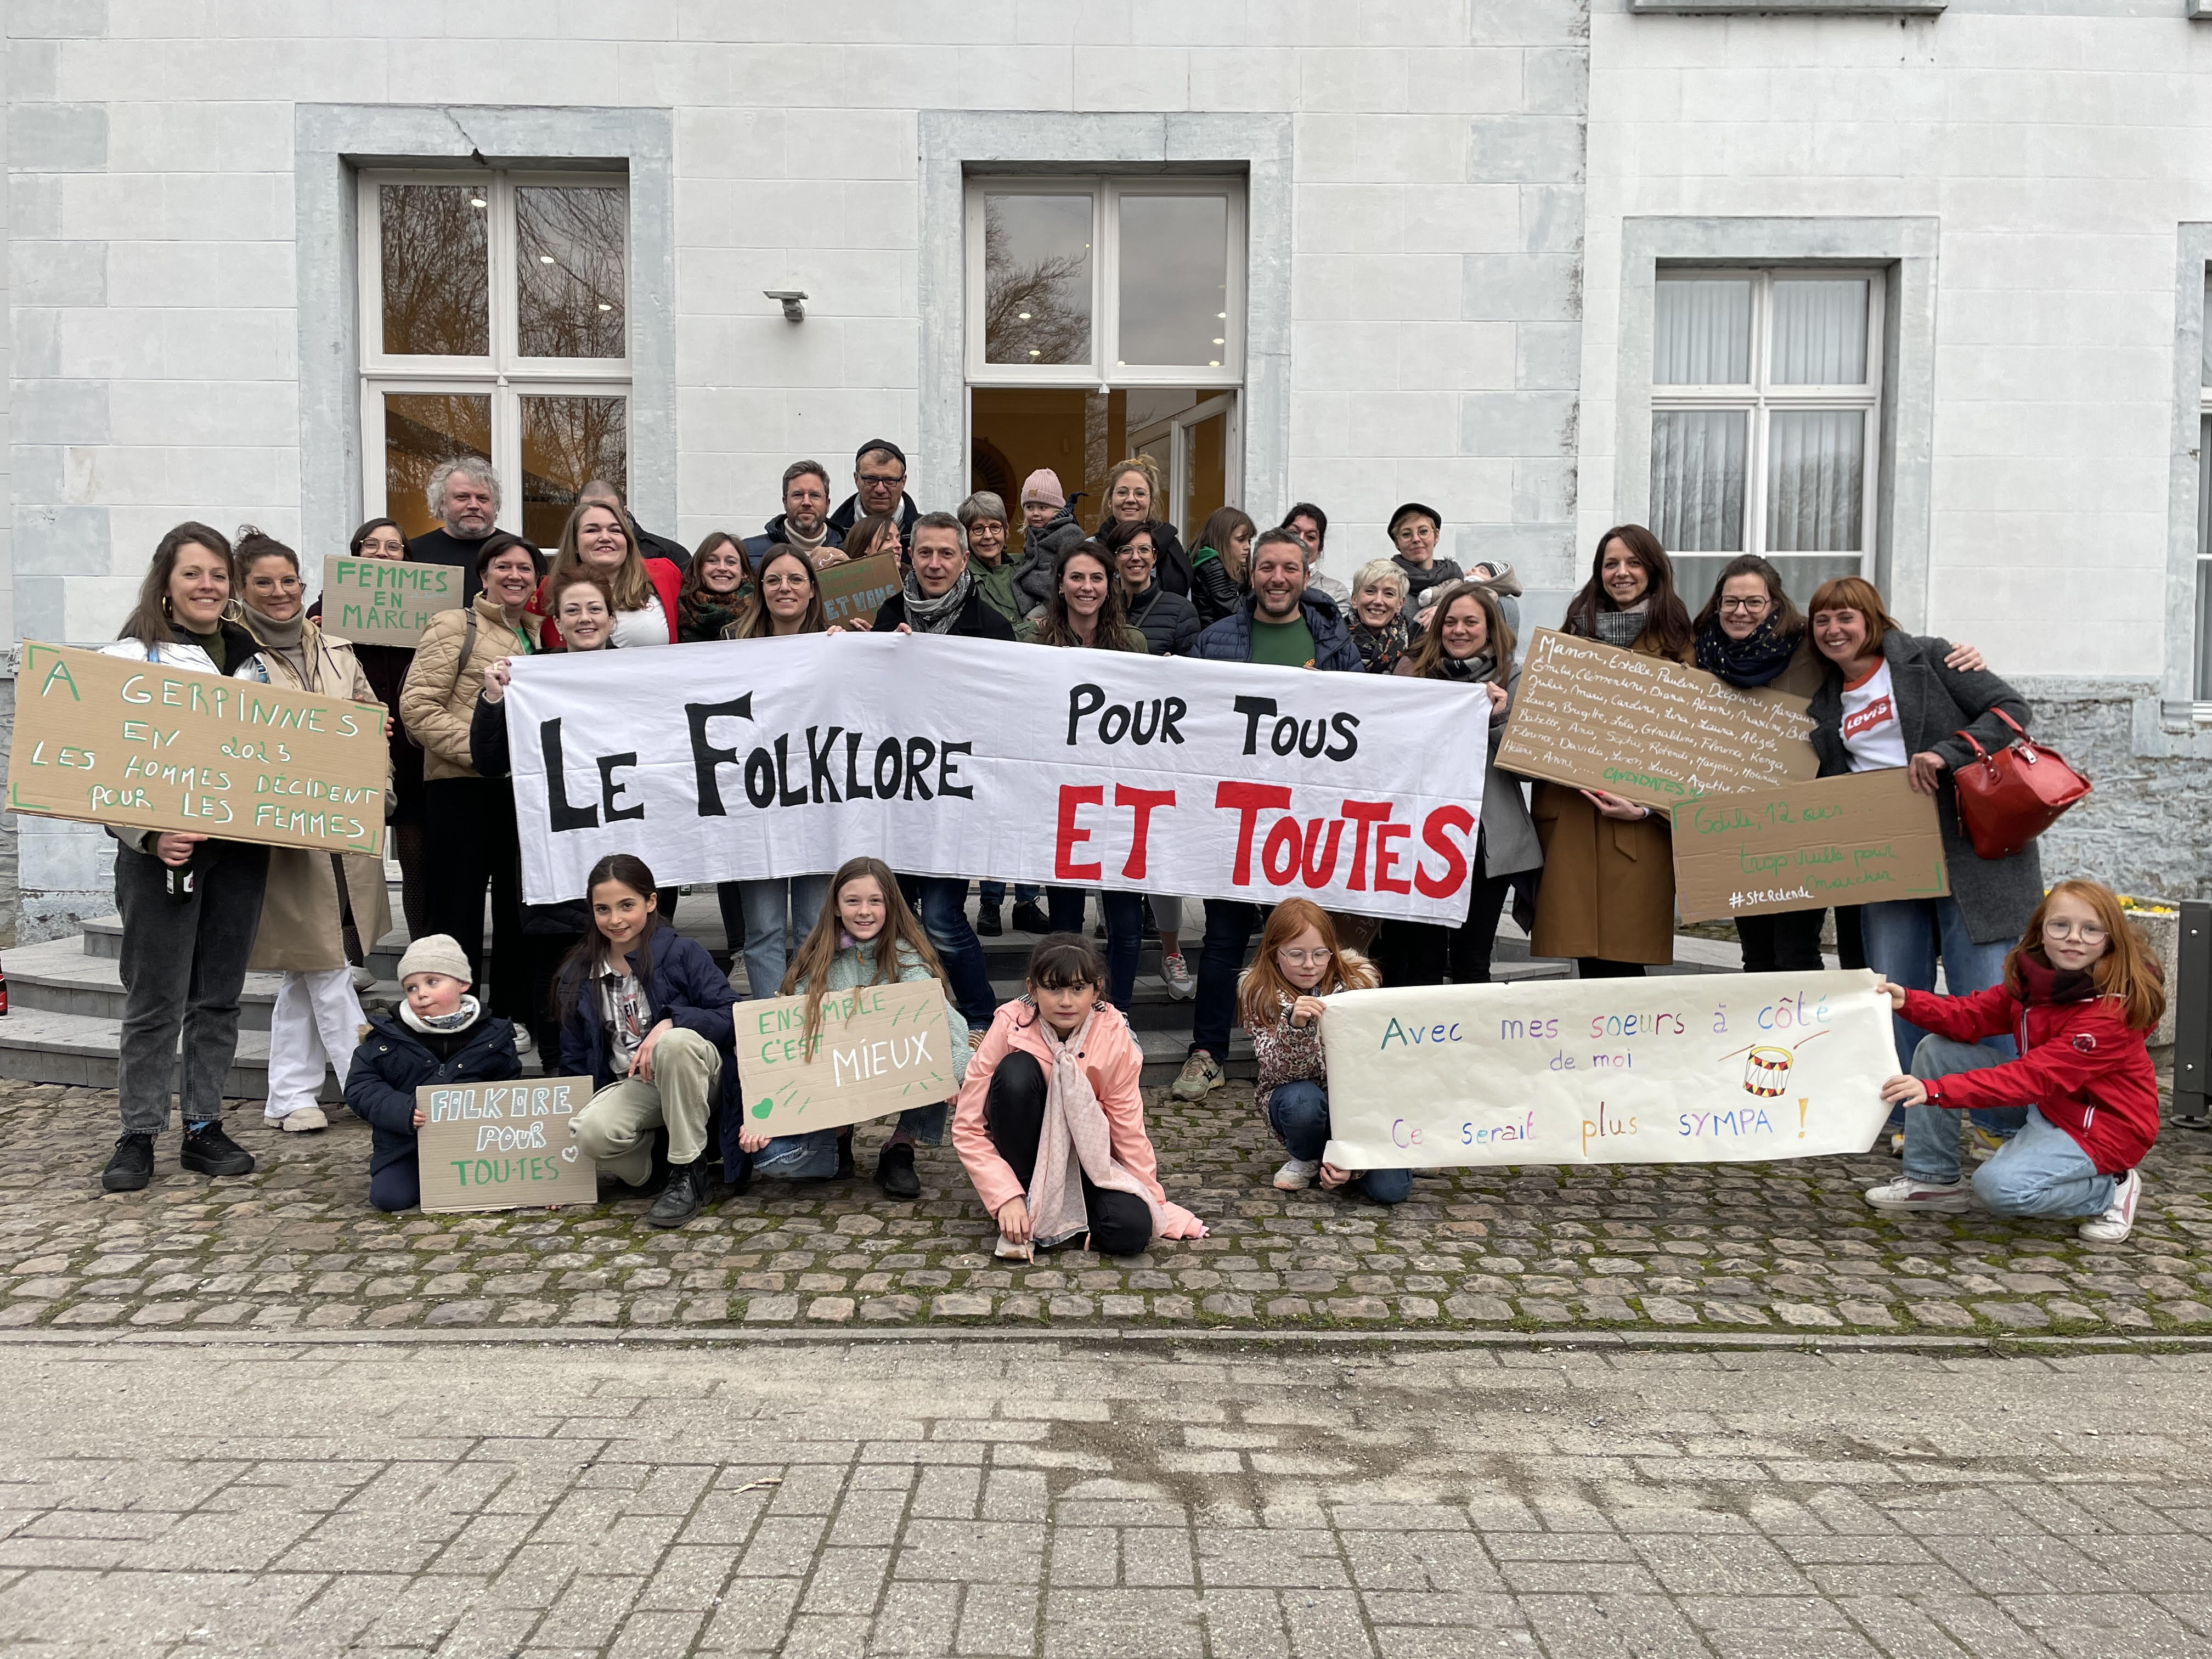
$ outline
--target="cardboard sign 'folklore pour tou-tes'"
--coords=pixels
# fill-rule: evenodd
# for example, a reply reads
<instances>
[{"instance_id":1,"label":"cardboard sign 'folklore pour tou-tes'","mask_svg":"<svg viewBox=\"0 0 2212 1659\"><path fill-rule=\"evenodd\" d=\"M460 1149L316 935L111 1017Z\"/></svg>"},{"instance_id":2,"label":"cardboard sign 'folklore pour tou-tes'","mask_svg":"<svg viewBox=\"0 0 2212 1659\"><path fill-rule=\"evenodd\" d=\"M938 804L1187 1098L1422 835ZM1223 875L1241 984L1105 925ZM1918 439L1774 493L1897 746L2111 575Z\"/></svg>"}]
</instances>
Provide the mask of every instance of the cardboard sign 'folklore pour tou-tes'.
<instances>
[{"instance_id":1,"label":"cardboard sign 'folklore pour tou-tes'","mask_svg":"<svg viewBox=\"0 0 2212 1659\"><path fill-rule=\"evenodd\" d=\"M824 994L815 1041L805 1041L805 996L753 1000L735 1006L736 1054L743 1089L745 1127L781 1136L844 1126L951 1098L961 1080L954 1062L951 1012L939 981L933 978Z\"/></svg>"},{"instance_id":2,"label":"cardboard sign 'folklore pour tou-tes'","mask_svg":"<svg viewBox=\"0 0 2212 1659\"><path fill-rule=\"evenodd\" d=\"M1331 1137L1324 1159L1350 1170L1549 1164L1741 1162L1868 1152L1889 1114L1879 1090L1899 1070L1888 1001L1868 970L1375 989L1328 997L1322 1025L1330 1089Z\"/></svg>"},{"instance_id":3,"label":"cardboard sign 'folklore pour tou-tes'","mask_svg":"<svg viewBox=\"0 0 2212 1659\"><path fill-rule=\"evenodd\" d=\"M1771 789L1816 775L1818 762L1807 738L1811 727L1805 700L1768 689L1743 692L1694 667L1552 630L1538 630L1528 651L1496 763L1509 771L1577 787L1604 791L1662 811L1705 793Z\"/></svg>"},{"instance_id":4,"label":"cardboard sign 'folklore pour tou-tes'","mask_svg":"<svg viewBox=\"0 0 2212 1659\"><path fill-rule=\"evenodd\" d=\"M458 1212L597 1202L597 1164L581 1152L571 1133L574 1115L593 1096L592 1079L576 1076L426 1085L416 1090L416 1105L426 1119L416 1139L422 1210L427 1212Z\"/></svg>"},{"instance_id":5,"label":"cardboard sign 'folklore pour tou-tes'","mask_svg":"<svg viewBox=\"0 0 2212 1659\"><path fill-rule=\"evenodd\" d=\"M1940 896L1949 892L1947 865L1934 798L1911 789L1907 770L1899 767L1819 779L1761 793L1710 795L1674 809L1672 836L1678 905L1686 921L1766 914L1890 899Z\"/></svg>"},{"instance_id":6,"label":"cardboard sign 'folklore pour tou-tes'","mask_svg":"<svg viewBox=\"0 0 2212 1659\"><path fill-rule=\"evenodd\" d=\"M382 707L85 650L26 642L16 679L15 724L9 760L9 811L149 830L202 833L217 838L335 853L382 854L390 760Z\"/></svg>"},{"instance_id":7,"label":"cardboard sign 'folklore pour tou-tes'","mask_svg":"<svg viewBox=\"0 0 2212 1659\"><path fill-rule=\"evenodd\" d=\"M325 561L321 596L323 627L330 636L356 643L414 647L432 617L462 605L466 573L459 567L436 563L330 556Z\"/></svg>"}]
</instances>

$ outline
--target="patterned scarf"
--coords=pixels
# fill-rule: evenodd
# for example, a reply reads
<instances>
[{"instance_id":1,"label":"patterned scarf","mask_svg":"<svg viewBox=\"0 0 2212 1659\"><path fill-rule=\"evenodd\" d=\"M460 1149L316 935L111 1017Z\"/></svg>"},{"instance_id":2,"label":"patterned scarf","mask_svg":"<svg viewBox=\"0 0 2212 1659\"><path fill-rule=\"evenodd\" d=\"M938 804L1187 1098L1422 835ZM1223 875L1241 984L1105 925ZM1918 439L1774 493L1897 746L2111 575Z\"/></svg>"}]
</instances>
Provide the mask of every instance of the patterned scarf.
<instances>
[{"instance_id":1,"label":"patterned scarf","mask_svg":"<svg viewBox=\"0 0 2212 1659\"><path fill-rule=\"evenodd\" d=\"M744 614L746 604L742 590L726 599L704 589L679 596L679 630L687 640L712 641L726 637L728 629Z\"/></svg>"},{"instance_id":2,"label":"patterned scarf","mask_svg":"<svg viewBox=\"0 0 2212 1659\"><path fill-rule=\"evenodd\" d=\"M1631 606L1613 611L1598 610L1594 613L1595 636L1601 642L1624 648L1632 647L1644 630L1649 596Z\"/></svg>"},{"instance_id":3,"label":"patterned scarf","mask_svg":"<svg viewBox=\"0 0 2212 1659\"><path fill-rule=\"evenodd\" d=\"M1036 1162L1025 1199L1031 1219L1033 1248L1044 1249L1085 1233L1091 1227L1081 1186L1085 1174L1096 1188L1136 1195L1152 1210L1155 1235L1161 1235L1164 1216L1143 1185L1113 1158L1109 1122L1079 1061L1084 1042L1097 1016L1095 1012L1064 1042L1040 1013L1037 1025L1051 1055L1047 1097Z\"/></svg>"},{"instance_id":4,"label":"patterned scarf","mask_svg":"<svg viewBox=\"0 0 2212 1659\"><path fill-rule=\"evenodd\" d=\"M1466 659L1455 659L1447 654L1441 655L1432 671L1432 678L1462 683L1475 683L1488 680L1497 666L1494 656L1488 653L1480 653Z\"/></svg>"},{"instance_id":5,"label":"patterned scarf","mask_svg":"<svg viewBox=\"0 0 2212 1659\"><path fill-rule=\"evenodd\" d=\"M1370 627L1354 614L1349 631L1361 658L1364 672L1372 674L1390 674L1411 647L1411 629L1401 614L1395 616L1390 622L1379 629Z\"/></svg>"},{"instance_id":6,"label":"patterned scarf","mask_svg":"<svg viewBox=\"0 0 2212 1659\"><path fill-rule=\"evenodd\" d=\"M949 633L975 584L973 568L963 565L957 578L945 593L934 599L924 597L910 568L905 574L903 586L907 623L914 631L941 635Z\"/></svg>"},{"instance_id":7,"label":"patterned scarf","mask_svg":"<svg viewBox=\"0 0 2212 1659\"><path fill-rule=\"evenodd\" d=\"M478 999L465 994L454 1012L447 1015L425 1017L418 1015L409 1003L403 1000L399 1006L400 1019L410 1029L422 1033L450 1036L465 1030L478 1019L480 1010Z\"/></svg>"},{"instance_id":8,"label":"patterned scarf","mask_svg":"<svg viewBox=\"0 0 2212 1659\"><path fill-rule=\"evenodd\" d=\"M1700 631L1696 641L1696 665L1735 687L1747 690L1767 685L1781 675L1796 654L1800 642L1797 637L1779 635L1775 617L1770 614L1752 634L1739 641L1725 635L1717 621Z\"/></svg>"}]
</instances>

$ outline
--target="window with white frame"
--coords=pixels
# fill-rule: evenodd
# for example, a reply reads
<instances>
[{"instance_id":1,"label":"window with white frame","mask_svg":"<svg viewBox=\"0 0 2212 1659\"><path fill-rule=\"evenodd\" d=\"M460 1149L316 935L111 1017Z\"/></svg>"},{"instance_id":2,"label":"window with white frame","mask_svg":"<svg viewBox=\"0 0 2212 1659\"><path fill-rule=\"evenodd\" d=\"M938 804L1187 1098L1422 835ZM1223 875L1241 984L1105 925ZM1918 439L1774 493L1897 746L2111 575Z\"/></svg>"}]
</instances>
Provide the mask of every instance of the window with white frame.
<instances>
[{"instance_id":1,"label":"window with white frame","mask_svg":"<svg viewBox=\"0 0 2212 1659\"><path fill-rule=\"evenodd\" d=\"M2197 562L2196 648L2191 690L2198 719L2212 717L2212 269L2208 269L2205 298L2207 325L2203 333L2200 386Z\"/></svg>"},{"instance_id":2,"label":"window with white frame","mask_svg":"<svg viewBox=\"0 0 2212 1659\"><path fill-rule=\"evenodd\" d=\"M1085 490L1085 522L1102 502L1104 469L1131 453L1151 455L1159 466L1164 496L1155 513L1192 531L1227 499L1240 470L1237 403L1244 362L1245 185L1242 178L1036 174L970 177L966 187L966 349L972 483L1004 490L1038 466L1054 469L1067 491Z\"/></svg>"},{"instance_id":3,"label":"window with white frame","mask_svg":"<svg viewBox=\"0 0 2212 1659\"><path fill-rule=\"evenodd\" d=\"M1694 612L1729 556L1750 551L1772 559L1801 606L1820 583L1837 575L1871 574L1878 484L1882 283L1876 270L1805 268L1660 270L1655 288L1650 526L1677 559L1680 593Z\"/></svg>"},{"instance_id":4,"label":"window with white frame","mask_svg":"<svg viewBox=\"0 0 2212 1659\"><path fill-rule=\"evenodd\" d=\"M422 492L439 462L465 453L489 459L503 483L502 524L544 547L555 541L582 485L599 477L628 490L628 191L621 173L365 172L360 178L361 395L364 457L383 457L364 469L366 514L395 518L411 536L434 526Z\"/></svg>"}]
</instances>

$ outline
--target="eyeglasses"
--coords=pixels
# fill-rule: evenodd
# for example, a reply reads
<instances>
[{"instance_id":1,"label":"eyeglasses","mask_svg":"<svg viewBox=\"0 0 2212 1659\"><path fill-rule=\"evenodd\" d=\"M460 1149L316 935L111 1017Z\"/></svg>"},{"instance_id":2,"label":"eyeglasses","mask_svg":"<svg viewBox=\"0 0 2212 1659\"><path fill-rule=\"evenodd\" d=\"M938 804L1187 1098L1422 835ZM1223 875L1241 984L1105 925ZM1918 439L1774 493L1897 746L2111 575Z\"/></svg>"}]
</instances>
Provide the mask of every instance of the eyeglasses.
<instances>
[{"instance_id":1,"label":"eyeglasses","mask_svg":"<svg viewBox=\"0 0 2212 1659\"><path fill-rule=\"evenodd\" d=\"M2043 931L2046 937L2063 940L2076 939L2086 944L2103 943L2109 936L2106 929L2095 923L2074 923L2061 920L2045 921Z\"/></svg>"},{"instance_id":2,"label":"eyeglasses","mask_svg":"<svg viewBox=\"0 0 2212 1659\"><path fill-rule=\"evenodd\" d=\"M1723 597L1720 602L1720 609L1724 611L1760 611L1771 608L1771 601L1765 598Z\"/></svg>"},{"instance_id":3,"label":"eyeglasses","mask_svg":"<svg viewBox=\"0 0 2212 1659\"><path fill-rule=\"evenodd\" d=\"M862 487L903 485L904 475L864 474L856 474L857 481Z\"/></svg>"},{"instance_id":4,"label":"eyeglasses","mask_svg":"<svg viewBox=\"0 0 2212 1659\"><path fill-rule=\"evenodd\" d=\"M264 590L273 589L281 592L299 592L304 587L301 580L295 576L287 576L275 579L258 577L251 579L250 585L257 589Z\"/></svg>"},{"instance_id":5,"label":"eyeglasses","mask_svg":"<svg viewBox=\"0 0 2212 1659\"><path fill-rule=\"evenodd\" d=\"M1325 948L1309 951L1299 951L1286 949L1278 950L1279 961L1298 966L1313 966L1326 965L1333 953Z\"/></svg>"}]
</instances>

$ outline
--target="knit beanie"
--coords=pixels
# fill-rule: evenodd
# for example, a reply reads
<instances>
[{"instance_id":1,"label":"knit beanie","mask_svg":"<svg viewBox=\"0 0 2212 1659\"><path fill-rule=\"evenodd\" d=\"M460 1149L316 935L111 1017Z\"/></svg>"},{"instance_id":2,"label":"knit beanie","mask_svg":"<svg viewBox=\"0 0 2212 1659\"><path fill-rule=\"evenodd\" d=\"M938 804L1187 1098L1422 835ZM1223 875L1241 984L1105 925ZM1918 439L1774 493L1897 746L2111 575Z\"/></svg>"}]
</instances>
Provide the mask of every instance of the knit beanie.
<instances>
[{"instance_id":1,"label":"knit beanie","mask_svg":"<svg viewBox=\"0 0 2212 1659\"><path fill-rule=\"evenodd\" d=\"M398 977L403 986L409 976L420 973L436 973L458 981L465 987L472 982L473 975L465 951L455 939L447 934L434 934L413 940L399 962Z\"/></svg>"},{"instance_id":2,"label":"knit beanie","mask_svg":"<svg viewBox=\"0 0 2212 1659\"><path fill-rule=\"evenodd\" d=\"M1049 469L1039 469L1031 473L1023 484L1020 493L1019 504L1024 507L1034 502L1058 508L1066 505L1066 497L1055 472Z\"/></svg>"}]
</instances>

